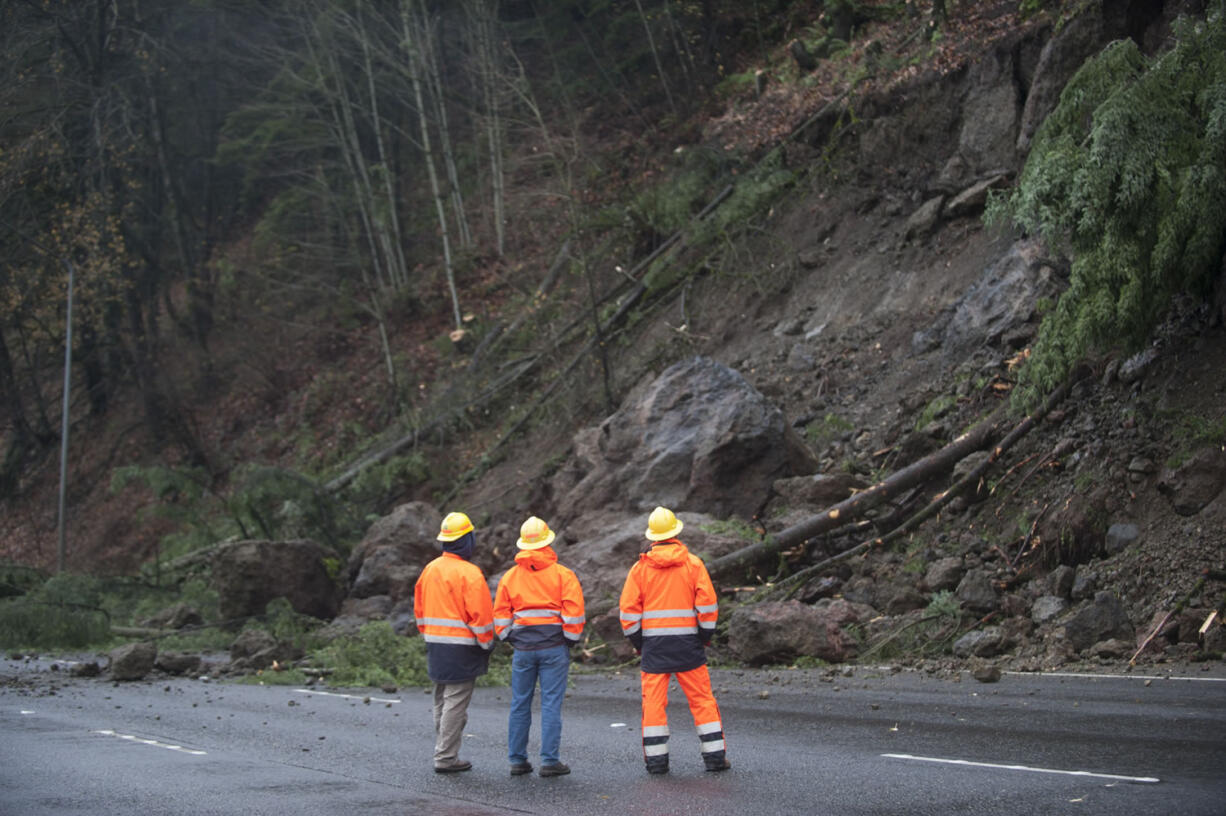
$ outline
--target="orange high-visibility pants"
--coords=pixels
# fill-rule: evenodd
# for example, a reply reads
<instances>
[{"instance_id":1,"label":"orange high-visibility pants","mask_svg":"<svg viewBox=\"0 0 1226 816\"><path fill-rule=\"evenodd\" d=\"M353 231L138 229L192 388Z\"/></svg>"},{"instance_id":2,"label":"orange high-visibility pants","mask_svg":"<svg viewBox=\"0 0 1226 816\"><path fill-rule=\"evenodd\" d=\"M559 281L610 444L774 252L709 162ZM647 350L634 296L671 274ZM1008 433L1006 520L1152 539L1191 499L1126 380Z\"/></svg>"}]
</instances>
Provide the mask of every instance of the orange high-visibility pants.
<instances>
[{"instance_id":1,"label":"orange high-visibility pants","mask_svg":"<svg viewBox=\"0 0 1226 816\"><path fill-rule=\"evenodd\" d=\"M700 741L704 761L725 758L725 744L721 716L711 688L708 667L704 665L689 671L674 674L641 672L642 698L642 731L644 758L648 765L667 764L669 751L668 745L669 731L667 720L668 690L670 678L675 676L686 697Z\"/></svg>"}]
</instances>

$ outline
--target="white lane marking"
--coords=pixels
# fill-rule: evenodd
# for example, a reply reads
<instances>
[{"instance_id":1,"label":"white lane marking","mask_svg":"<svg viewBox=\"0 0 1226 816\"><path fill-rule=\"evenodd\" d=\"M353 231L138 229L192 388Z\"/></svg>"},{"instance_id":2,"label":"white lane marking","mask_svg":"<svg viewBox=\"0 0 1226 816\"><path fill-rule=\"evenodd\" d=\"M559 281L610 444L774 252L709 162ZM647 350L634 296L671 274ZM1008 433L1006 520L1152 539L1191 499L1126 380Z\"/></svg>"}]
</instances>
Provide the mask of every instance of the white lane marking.
<instances>
[{"instance_id":1,"label":"white lane marking","mask_svg":"<svg viewBox=\"0 0 1226 816\"><path fill-rule=\"evenodd\" d=\"M316 691L307 689L294 689L295 692L312 695L324 696L374 702L391 703L398 703L403 702L399 699L389 698L382 698L366 696L327 692Z\"/></svg>"},{"instance_id":2,"label":"white lane marking","mask_svg":"<svg viewBox=\"0 0 1226 816\"><path fill-rule=\"evenodd\" d=\"M1075 770L1067 770L1035 767L1020 765L979 762L966 760L886 753L880 756L889 758L996 769L1011 770L1107 779L1143 783L1159 783L1160 779L1153 777L1140 777Z\"/></svg>"},{"instance_id":3,"label":"white lane marking","mask_svg":"<svg viewBox=\"0 0 1226 816\"><path fill-rule=\"evenodd\" d=\"M121 734L111 730L97 730L92 733L103 735L116 737L128 741L188 754L195 756L202 756L207 755L207 751L184 748L178 745L163 743L157 740L142 738L133 735Z\"/></svg>"},{"instance_id":4,"label":"white lane marking","mask_svg":"<svg viewBox=\"0 0 1226 816\"><path fill-rule=\"evenodd\" d=\"M1101 679L1169 680L1211 682L1226 682L1226 677L1205 677L1158 675L1121 674L1068 673L1058 672L1025 672L1007 671L1003 674L1010 675L1036 677L1055 677Z\"/></svg>"},{"instance_id":5,"label":"white lane marking","mask_svg":"<svg viewBox=\"0 0 1226 816\"><path fill-rule=\"evenodd\" d=\"M623 728L627 727L627 724L622 722L615 722L610 724L610 728Z\"/></svg>"}]
</instances>

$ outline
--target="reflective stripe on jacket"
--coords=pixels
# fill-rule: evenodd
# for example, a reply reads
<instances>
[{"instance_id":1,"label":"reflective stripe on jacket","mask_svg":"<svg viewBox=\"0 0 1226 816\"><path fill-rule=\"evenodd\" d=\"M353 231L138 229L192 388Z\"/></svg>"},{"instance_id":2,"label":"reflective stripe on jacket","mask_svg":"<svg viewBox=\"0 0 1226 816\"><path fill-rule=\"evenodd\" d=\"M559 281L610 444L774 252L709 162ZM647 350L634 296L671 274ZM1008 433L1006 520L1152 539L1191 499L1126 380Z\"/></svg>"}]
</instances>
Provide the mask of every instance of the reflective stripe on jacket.
<instances>
[{"instance_id":1,"label":"reflective stripe on jacket","mask_svg":"<svg viewBox=\"0 0 1226 816\"><path fill-rule=\"evenodd\" d=\"M417 626L427 645L428 672L433 681L440 684L466 682L486 672L489 654L494 644L492 603L484 575L479 567L451 552L445 552L425 566L415 585L414 608Z\"/></svg>"},{"instance_id":2,"label":"reflective stripe on jacket","mask_svg":"<svg viewBox=\"0 0 1226 816\"><path fill-rule=\"evenodd\" d=\"M642 654L641 669L650 673L671 673L691 670L707 663L704 648L713 635L718 615L717 597L705 565L678 540L670 539L655 544L629 571L619 602L621 623L624 634Z\"/></svg>"},{"instance_id":3,"label":"reflective stripe on jacket","mask_svg":"<svg viewBox=\"0 0 1226 816\"><path fill-rule=\"evenodd\" d=\"M573 571L557 562L557 556L551 546L536 550L523 550L516 555L516 564L500 578L494 604L494 630L496 635L517 649L532 650L577 643L581 637L585 623L585 609L581 586Z\"/></svg>"}]
</instances>

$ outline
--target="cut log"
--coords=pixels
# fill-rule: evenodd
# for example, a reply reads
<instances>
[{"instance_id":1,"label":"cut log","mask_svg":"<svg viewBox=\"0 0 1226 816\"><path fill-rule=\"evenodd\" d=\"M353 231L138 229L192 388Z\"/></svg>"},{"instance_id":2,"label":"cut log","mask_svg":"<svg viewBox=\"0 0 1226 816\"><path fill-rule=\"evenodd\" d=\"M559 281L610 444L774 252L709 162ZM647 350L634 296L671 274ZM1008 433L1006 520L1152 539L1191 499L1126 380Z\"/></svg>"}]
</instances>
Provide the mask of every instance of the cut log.
<instances>
[{"instance_id":1,"label":"cut log","mask_svg":"<svg viewBox=\"0 0 1226 816\"><path fill-rule=\"evenodd\" d=\"M940 450L900 470L881 482L829 508L822 513L755 544L714 560L706 566L712 577L724 577L740 569L747 568L785 548L795 545L859 519L865 513L913 487L926 482L949 469L966 456L989 446L997 436L1000 407L987 418Z\"/></svg>"},{"instance_id":2,"label":"cut log","mask_svg":"<svg viewBox=\"0 0 1226 816\"><path fill-rule=\"evenodd\" d=\"M453 383L442 403L453 407L423 425L356 460L348 469L323 485L322 492L332 494L344 488L368 468L388 460L403 450L417 445L418 441L443 428L457 416L462 416L465 408L480 404L534 370L552 356L538 353L529 356L526 363L515 370L511 376L502 379L496 388L488 388L477 398L456 406L450 395L459 392L460 378ZM683 246L686 231L716 210L734 191L734 185L728 185L705 206L687 225L674 234L627 273L628 279L614 286L597 301L597 307L621 293L628 286L634 286L633 291L621 301L618 310L604 327L612 326L622 319L647 290L647 282L633 278L640 271L648 268L650 264L678 245ZM556 346L589 319L583 314L560 330L551 344ZM560 380L597 346L598 340L589 340L567 368ZM569 255L560 251L554 266L560 271L566 265L561 262ZM522 419L526 419L544 400L538 400ZM451 496L466 483L464 478L453 488ZM516 432L523 425L522 421L515 425ZM488 451L484 458L488 461L492 451ZM497 443L499 448L506 436ZM482 356L488 358L488 350Z\"/></svg>"},{"instance_id":3,"label":"cut log","mask_svg":"<svg viewBox=\"0 0 1226 816\"><path fill-rule=\"evenodd\" d=\"M939 493L922 509L903 523L883 536L865 541L818 563L805 568L777 583L764 596L769 597L789 597L802 582L833 564L865 550L872 546L883 546L893 542L915 529L926 520L934 516L952 499L980 481L986 473L988 468L1033 428L1051 410L1065 398L1073 385L1090 374L1089 367L1078 367L1063 385L1051 394L1041 407L1029 415L998 443L993 448L990 456L948 489ZM939 456L943 451L939 451L931 456Z\"/></svg>"},{"instance_id":4,"label":"cut log","mask_svg":"<svg viewBox=\"0 0 1226 816\"><path fill-rule=\"evenodd\" d=\"M168 630L144 627L111 626L110 630L112 634L118 637L129 638L156 639L182 633L175 630Z\"/></svg>"},{"instance_id":5,"label":"cut log","mask_svg":"<svg viewBox=\"0 0 1226 816\"><path fill-rule=\"evenodd\" d=\"M799 544L817 535L828 532L859 518L866 512L908 489L924 483L951 468L965 456L992 445L997 434L1002 405L987 418L940 450L902 469L876 485L853 496L817 515L774 536L715 560L707 566L712 577L722 577L740 568L744 568L787 547ZM1089 368L1084 366L1077 369L1065 383L1050 395L1041 407L1029 415L992 449L991 455L979 466L949 489L941 493L926 507L886 537L873 539L806 569L806 573L864 549L873 544L893 540L933 515L961 491L980 480L988 468L1040 421L1057 404L1064 399L1072 385L1089 374Z\"/></svg>"}]
</instances>

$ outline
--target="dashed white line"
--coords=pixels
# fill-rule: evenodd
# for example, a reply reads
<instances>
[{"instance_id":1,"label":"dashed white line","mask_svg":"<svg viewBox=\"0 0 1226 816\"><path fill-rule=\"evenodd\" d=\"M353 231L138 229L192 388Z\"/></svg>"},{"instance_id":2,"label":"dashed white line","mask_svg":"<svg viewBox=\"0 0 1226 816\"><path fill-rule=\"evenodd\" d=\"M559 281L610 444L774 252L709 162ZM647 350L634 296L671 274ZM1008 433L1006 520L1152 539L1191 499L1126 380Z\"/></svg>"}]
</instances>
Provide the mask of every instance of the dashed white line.
<instances>
[{"instance_id":1,"label":"dashed white line","mask_svg":"<svg viewBox=\"0 0 1226 816\"><path fill-rule=\"evenodd\" d=\"M1104 679L1164 680L1207 682L1226 682L1226 677L1205 677L1162 675L1117 674L1074 673L1070 672L1027 672L1007 671L1003 674L1025 677L1052 677L1075 678Z\"/></svg>"},{"instance_id":2,"label":"dashed white line","mask_svg":"<svg viewBox=\"0 0 1226 816\"><path fill-rule=\"evenodd\" d=\"M207 755L207 751L186 748L182 746L167 743L163 743L157 740L138 737L134 735L121 734L112 730L97 730L92 733L114 737L128 741L188 754L195 756L202 756Z\"/></svg>"},{"instance_id":3,"label":"dashed white line","mask_svg":"<svg viewBox=\"0 0 1226 816\"><path fill-rule=\"evenodd\" d=\"M317 691L302 688L293 690L296 692L311 695L323 696L374 702L389 703L398 703L403 702L397 698L382 698L349 694Z\"/></svg>"},{"instance_id":4,"label":"dashed white line","mask_svg":"<svg viewBox=\"0 0 1226 816\"><path fill-rule=\"evenodd\" d=\"M979 762L959 759L928 757L905 754L895 754L888 753L880 755L887 758L993 769L997 769L1107 779L1118 781L1142 783L1159 783L1160 779L1153 777L1142 777L1075 770L1067 770L1035 767L1020 765Z\"/></svg>"}]
</instances>

